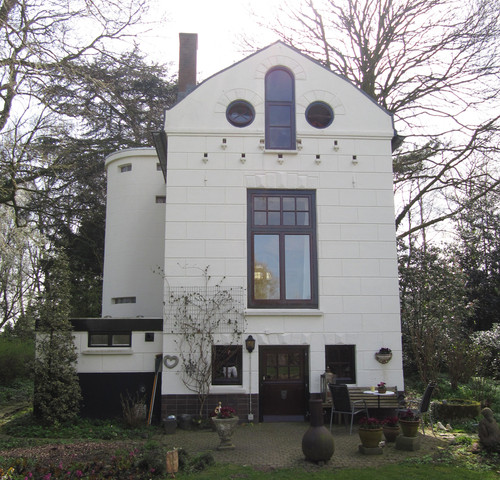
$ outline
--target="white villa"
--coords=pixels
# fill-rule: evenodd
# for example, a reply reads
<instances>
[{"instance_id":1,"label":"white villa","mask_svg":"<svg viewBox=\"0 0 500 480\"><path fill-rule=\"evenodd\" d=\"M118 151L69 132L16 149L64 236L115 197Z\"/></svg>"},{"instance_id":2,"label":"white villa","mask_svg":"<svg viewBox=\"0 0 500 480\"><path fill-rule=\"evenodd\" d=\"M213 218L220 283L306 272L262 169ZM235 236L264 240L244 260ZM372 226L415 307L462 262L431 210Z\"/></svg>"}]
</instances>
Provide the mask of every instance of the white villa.
<instances>
[{"instance_id":1,"label":"white villa","mask_svg":"<svg viewBox=\"0 0 500 480\"><path fill-rule=\"evenodd\" d=\"M85 413L102 416L121 415L120 392L143 392L150 399L155 385L155 417L199 412L197 396L182 382L183 361L169 306L172 292L204 287L203 270L208 266L210 275L224 287L241 291L242 334L236 338L221 331L211 352L216 359L231 351L229 363L214 362L207 412L219 402L235 407L240 417L263 421L305 418L309 397L320 395L326 366L336 375L336 382L356 386L370 386L382 382L403 389L401 334L393 192L392 146L397 138L392 116L356 87L297 50L278 41L196 85L196 34L180 34L179 101L165 113L164 131L154 133L155 148L133 149L116 152L105 159L108 183L102 318L73 320ZM375 355L382 347L392 349L392 360L380 364ZM244 342L250 335L255 341L255 351L248 352Z\"/></svg>"}]
</instances>

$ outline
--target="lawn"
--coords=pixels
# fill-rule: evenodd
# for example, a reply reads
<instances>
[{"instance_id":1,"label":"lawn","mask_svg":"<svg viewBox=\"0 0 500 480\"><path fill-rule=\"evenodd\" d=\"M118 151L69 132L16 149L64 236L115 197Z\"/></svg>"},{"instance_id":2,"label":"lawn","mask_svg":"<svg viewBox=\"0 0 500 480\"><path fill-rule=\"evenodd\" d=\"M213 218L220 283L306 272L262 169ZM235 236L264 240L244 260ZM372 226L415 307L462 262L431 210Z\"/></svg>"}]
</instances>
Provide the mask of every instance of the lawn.
<instances>
[{"instance_id":1,"label":"lawn","mask_svg":"<svg viewBox=\"0 0 500 480\"><path fill-rule=\"evenodd\" d=\"M276 470L264 472L251 469L252 468L232 465L219 465L209 468L203 472L177 475L176 477L188 480L232 480L236 479L253 480L269 479L276 480L333 480L380 480L426 480L448 479L459 480L498 480L500 472L486 471L473 471L463 467L427 465L391 465L375 469L358 469L328 470L317 470L313 472L304 470Z\"/></svg>"}]
</instances>

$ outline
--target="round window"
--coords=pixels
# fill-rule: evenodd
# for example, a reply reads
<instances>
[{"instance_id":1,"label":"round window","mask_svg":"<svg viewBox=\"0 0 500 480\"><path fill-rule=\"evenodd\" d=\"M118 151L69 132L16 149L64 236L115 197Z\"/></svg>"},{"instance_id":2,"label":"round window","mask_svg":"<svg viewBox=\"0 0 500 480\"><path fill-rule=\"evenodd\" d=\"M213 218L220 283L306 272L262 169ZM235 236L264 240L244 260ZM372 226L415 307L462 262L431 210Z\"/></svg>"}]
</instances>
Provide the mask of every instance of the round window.
<instances>
[{"instance_id":1,"label":"round window","mask_svg":"<svg viewBox=\"0 0 500 480\"><path fill-rule=\"evenodd\" d=\"M329 105L324 102L318 101L310 104L306 111L306 118L308 123L312 126L319 129L323 129L327 127L332 123L334 118L334 114L332 109Z\"/></svg>"},{"instance_id":2,"label":"round window","mask_svg":"<svg viewBox=\"0 0 500 480\"><path fill-rule=\"evenodd\" d=\"M242 100L238 100L231 103L228 107L226 111L226 115L227 119L233 126L240 127L244 127L250 125L253 121L255 117L255 113L254 109L251 104Z\"/></svg>"}]
</instances>

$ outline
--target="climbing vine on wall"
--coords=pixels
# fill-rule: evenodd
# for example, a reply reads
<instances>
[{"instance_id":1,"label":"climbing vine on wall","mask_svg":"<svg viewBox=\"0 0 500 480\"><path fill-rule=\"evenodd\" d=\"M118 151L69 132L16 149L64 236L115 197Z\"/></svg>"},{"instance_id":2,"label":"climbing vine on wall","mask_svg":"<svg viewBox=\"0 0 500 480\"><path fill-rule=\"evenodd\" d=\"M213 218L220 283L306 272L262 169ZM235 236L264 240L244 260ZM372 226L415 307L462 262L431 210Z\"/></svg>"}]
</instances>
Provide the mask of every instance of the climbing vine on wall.
<instances>
[{"instance_id":1,"label":"climbing vine on wall","mask_svg":"<svg viewBox=\"0 0 500 480\"><path fill-rule=\"evenodd\" d=\"M174 334L181 365L181 375L183 383L189 391L196 393L199 401L199 414L202 415L205 403L210 391L213 369L218 367L215 363L212 353L213 346L218 344L234 345L240 343L244 328L244 289L240 287L223 287L224 277L218 281L213 281L207 265L201 272L203 282L201 286L191 287L169 287L167 314L167 332Z\"/></svg>"}]
</instances>

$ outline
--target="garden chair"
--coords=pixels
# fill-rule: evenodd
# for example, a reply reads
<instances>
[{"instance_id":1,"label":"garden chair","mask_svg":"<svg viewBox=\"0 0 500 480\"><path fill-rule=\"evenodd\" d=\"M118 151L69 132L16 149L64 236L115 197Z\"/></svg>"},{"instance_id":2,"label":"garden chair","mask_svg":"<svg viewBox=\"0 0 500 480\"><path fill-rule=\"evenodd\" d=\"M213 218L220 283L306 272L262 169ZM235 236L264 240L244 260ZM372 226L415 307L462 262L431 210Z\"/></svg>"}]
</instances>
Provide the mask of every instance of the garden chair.
<instances>
[{"instance_id":1,"label":"garden chair","mask_svg":"<svg viewBox=\"0 0 500 480\"><path fill-rule=\"evenodd\" d=\"M398 409L398 412L404 412L410 410L416 415L420 416L420 421L422 429L423 435L425 435L423 416L424 414L428 414L433 435L435 435L433 424L431 404L431 399L434 391L436 387L435 383L432 382L427 385L425 392L420 400L410 400L407 407ZM416 404L417 406L412 408L412 404Z\"/></svg>"},{"instance_id":2,"label":"garden chair","mask_svg":"<svg viewBox=\"0 0 500 480\"><path fill-rule=\"evenodd\" d=\"M351 416L350 434L352 434L354 416L359 413L363 413L364 412L367 417L369 416L365 401L363 400L351 401L347 385L343 384L338 385L332 384L328 384L332 399L332 405L330 421L330 432L332 429L333 417L335 413ZM346 423L347 428L347 417L345 417Z\"/></svg>"}]
</instances>

